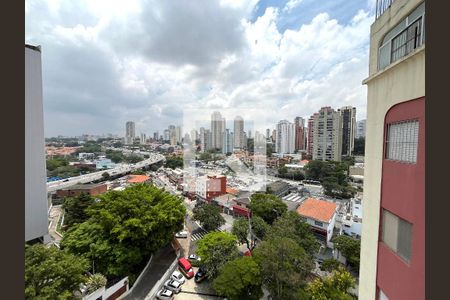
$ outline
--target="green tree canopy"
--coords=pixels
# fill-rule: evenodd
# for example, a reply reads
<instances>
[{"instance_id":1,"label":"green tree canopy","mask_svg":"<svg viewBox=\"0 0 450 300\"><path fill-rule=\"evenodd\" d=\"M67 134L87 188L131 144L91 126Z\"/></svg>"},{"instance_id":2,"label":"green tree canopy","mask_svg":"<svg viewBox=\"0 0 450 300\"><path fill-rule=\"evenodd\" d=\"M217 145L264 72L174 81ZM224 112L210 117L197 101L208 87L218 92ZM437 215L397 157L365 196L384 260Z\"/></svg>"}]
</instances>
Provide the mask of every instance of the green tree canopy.
<instances>
[{"instance_id":1,"label":"green tree canopy","mask_svg":"<svg viewBox=\"0 0 450 300\"><path fill-rule=\"evenodd\" d=\"M282 200L277 197L273 195L260 193L256 193L251 196L250 210L252 210L252 214L261 217L266 223L271 224L280 216L284 214L287 210L287 206Z\"/></svg>"},{"instance_id":2,"label":"green tree canopy","mask_svg":"<svg viewBox=\"0 0 450 300\"><path fill-rule=\"evenodd\" d=\"M265 236L270 227L261 217L254 215L251 219L252 230L254 235L259 239L263 239Z\"/></svg>"},{"instance_id":3,"label":"green tree canopy","mask_svg":"<svg viewBox=\"0 0 450 300\"><path fill-rule=\"evenodd\" d=\"M248 243L249 226L248 219L246 219L242 217L241 217L234 220L232 229L232 233L237 237L239 241Z\"/></svg>"},{"instance_id":4,"label":"green tree canopy","mask_svg":"<svg viewBox=\"0 0 450 300\"><path fill-rule=\"evenodd\" d=\"M122 191L111 191L99 196L100 201L95 203L87 209L90 219L83 223L73 226L64 236L61 242L61 247L67 249L71 252L94 261L96 270L109 277L130 276L130 281L134 280L134 273L153 252L167 244L173 237L174 233L182 229L186 209L178 198L151 185L143 184L136 184Z\"/></svg>"},{"instance_id":5,"label":"green tree canopy","mask_svg":"<svg viewBox=\"0 0 450 300\"><path fill-rule=\"evenodd\" d=\"M263 282L266 286L274 299L296 299L300 289L305 285L306 279L313 268L313 261L303 248L299 246L297 242L289 238L283 237L276 237L272 239L264 241L253 251L253 257L260 267L262 272Z\"/></svg>"},{"instance_id":6,"label":"green tree canopy","mask_svg":"<svg viewBox=\"0 0 450 300\"><path fill-rule=\"evenodd\" d=\"M236 243L236 236L229 233L223 232L212 232L207 234L198 242L197 253L202 259L202 262L206 269L207 274L210 279L216 278L219 273L219 271L225 263L236 258L238 255L238 249Z\"/></svg>"},{"instance_id":7,"label":"green tree canopy","mask_svg":"<svg viewBox=\"0 0 450 300\"><path fill-rule=\"evenodd\" d=\"M308 254L312 255L317 252L320 246L313 234L310 225L304 222L298 214L298 212L290 211L275 221L273 225L269 230L267 235L267 239L272 239L276 237L284 237L289 238L297 242L297 244L303 248Z\"/></svg>"},{"instance_id":8,"label":"green tree canopy","mask_svg":"<svg viewBox=\"0 0 450 300\"><path fill-rule=\"evenodd\" d=\"M89 266L88 261L81 257L76 256L61 250L53 246L49 247L39 244L25 247L25 299L74 299L73 292L79 289L79 285L85 282L86 278L84 274L88 270Z\"/></svg>"},{"instance_id":9,"label":"green tree canopy","mask_svg":"<svg viewBox=\"0 0 450 300\"><path fill-rule=\"evenodd\" d=\"M353 154L356 155L364 155L365 153L365 139L364 137L360 137L360 138L355 139L354 146Z\"/></svg>"},{"instance_id":10,"label":"green tree canopy","mask_svg":"<svg viewBox=\"0 0 450 300\"><path fill-rule=\"evenodd\" d=\"M217 229L221 226L225 224L226 221L220 213L220 210L218 206L202 202L198 202L198 204L194 207L193 212L193 218L198 221L199 221L203 228L208 231L212 231Z\"/></svg>"},{"instance_id":11,"label":"green tree canopy","mask_svg":"<svg viewBox=\"0 0 450 300\"><path fill-rule=\"evenodd\" d=\"M349 294L349 290L355 286L355 279L343 268L341 267L336 270L329 276L325 278L318 278L311 282L306 289L307 292L310 296L311 300L352 300L357 298Z\"/></svg>"},{"instance_id":12,"label":"green tree canopy","mask_svg":"<svg viewBox=\"0 0 450 300\"><path fill-rule=\"evenodd\" d=\"M183 166L183 157L168 157L166 160L165 164L167 168L175 169L178 168L182 168Z\"/></svg>"},{"instance_id":13,"label":"green tree canopy","mask_svg":"<svg viewBox=\"0 0 450 300\"><path fill-rule=\"evenodd\" d=\"M345 258L346 258L348 263L355 271L359 271L360 255L360 241L348 236L341 235L334 238L333 241L336 249L340 251Z\"/></svg>"},{"instance_id":14,"label":"green tree canopy","mask_svg":"<svg viewBox=\"0 0 450 300\"><path fill-rule=\"evenodd\" d=\"M260 269L257 263L252 259L254 258L244 256L227 262L221 269L218 277L213 282L213 286L217 293L226 297L231 300L250 299L258 300L264 295L261 288L262 282L262 278Z\"/></svg>"},{"instance_id":15,"label":"green tree canopy","mask_svg":"<svg viewBox=\"0 0 450 300\"><path fill-rule=\"evenodd\" d=\"M343 265L337 260L333 258L329 258L324 260L321 265L320 268L322 271L326 271L330 272L337 269Z\"/></svg>"},{"instance_id":16,"label":"green tree canopy","mask_svg":"<svg viewBox=\"0 0 450 300\"><path fill-rule=\"evenodd\" d=\"M65 213L64 221L67 226L70 227L75 224L84 222L89 218L86 209L94 203L94 198L88 194L83 193L78 196L74 197L66 197L64 200L63 206Z\"/></svg>"}]
</instances>

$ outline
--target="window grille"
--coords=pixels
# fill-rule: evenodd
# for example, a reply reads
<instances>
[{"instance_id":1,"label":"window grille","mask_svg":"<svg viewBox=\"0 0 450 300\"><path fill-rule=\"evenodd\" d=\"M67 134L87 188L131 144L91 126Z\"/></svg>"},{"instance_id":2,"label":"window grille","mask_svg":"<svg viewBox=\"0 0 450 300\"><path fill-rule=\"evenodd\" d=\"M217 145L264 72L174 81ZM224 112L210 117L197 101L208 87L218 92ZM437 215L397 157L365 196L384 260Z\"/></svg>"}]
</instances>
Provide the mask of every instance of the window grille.
<instances>
[{"instance_id":1,"label":"window grille","mask_svg":"<svg viewBox=\"0 0 450 300\"><path fill-rule=\"evenodd\" d=\"M386 159L402 162L411 163L416 163L417 161L418 142L419 124L418 120L412 120L401 122L388 124L387 132L386 149Z\"/></svg>"}]
</instances>

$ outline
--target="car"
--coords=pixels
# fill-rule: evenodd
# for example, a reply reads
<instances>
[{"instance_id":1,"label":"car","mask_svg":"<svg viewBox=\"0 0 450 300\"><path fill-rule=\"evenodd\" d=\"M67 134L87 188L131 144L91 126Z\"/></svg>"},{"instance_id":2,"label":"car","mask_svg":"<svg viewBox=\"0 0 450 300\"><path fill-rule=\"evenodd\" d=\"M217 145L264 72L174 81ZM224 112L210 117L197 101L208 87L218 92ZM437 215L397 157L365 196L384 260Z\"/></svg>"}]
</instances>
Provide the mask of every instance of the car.
<instances>
[{"instance_id":1,"label":"car","mask_svg":"<svg viewBox=\"0 0 450 300\"><path fill-rule=\"evenodd\" d=\"M181 286L182 284L176 280L172 279L170 279L166 281L164 285L165 288L175 293L179 293L181 290Z\"/></svg>"},{"instance_id":2,"label":"car","mask_svg":"<svg viewBox=\"0 0 450 300\"><path fill-rule=\"evenodd\" d=\"M184 275L180 272L176 270L176 271L173 272L170 278L175 280L182 284L184 284L186 279L185 279Z\"/></svg>"},{"instance_id":3,"label":"car","mask_svg":"<svg viewBox=\"0 0 450 300\"><path fill-rule=\"evenodd\" d=\"M177 233L176 232L175 237L180 238L187 238L188 234L188 232L186 231L181 231Z\"/></svg>"},{"instance_id":4,"label":"car","mask_svg":"<svg viewBox=\"0 0 450 300\"><path fill-rule=\"evenodd\" d=\"M173 299L173 292L165 288L164 288L157 292L156 298L162 300L169 300Z\"/></svg>"},{"instance_id":5,"label":"car","mask_svg":"<svg viewBox=\"0 0 450 300\"><path fill-rule=\"evenodd\" d=\"M191 254L190 256L189 254L188 260L202 261L201 260L201 258L195 254Z\"/></svg>"},{"instance_id":6,"label":"car","mask_svg":"<svg viewBox=\"0 0 450 300\"><path fill-rule=\"evenodd\" d=\"M200 267L195 275L194 280L194 281L198 283L202 281L207 277L205 268L204 267Z\"/></svg>"}]
</instances>

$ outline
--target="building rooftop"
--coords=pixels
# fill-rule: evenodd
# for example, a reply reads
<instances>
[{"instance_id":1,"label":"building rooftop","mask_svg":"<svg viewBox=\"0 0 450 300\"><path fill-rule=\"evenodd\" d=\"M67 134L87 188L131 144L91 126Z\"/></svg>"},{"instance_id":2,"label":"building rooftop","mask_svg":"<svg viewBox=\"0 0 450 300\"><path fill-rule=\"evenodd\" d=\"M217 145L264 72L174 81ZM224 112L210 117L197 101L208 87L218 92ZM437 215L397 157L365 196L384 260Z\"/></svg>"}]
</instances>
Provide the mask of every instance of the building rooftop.
<instances>
[{"instance_id":1,"label":"building rooftop","mask_svg":"<svg viewBox=\"0 0 450 300\"><path fill-rule=\"evenodd\" d=\"M130 175L128 180L126 181L129 183L142 183L147 181L151 178L149 176L143 175Z\"/></svg>"},{"instance_id":2,"label":"building rooftop","mask_svg":"<svg viewBox=\"0 0 450 300\"><path fill-rule=\"evenodd\" d=\"M279 180L274 182L273 182L267 185L267 188L271 190L271 192L276 194L277 193L285 189L289 188L289 184L283 181Z\"/></svg>"},{"instance_id":3,"label":"building rooftop","mask_svg":"<svg viewBox=\"0 0 450 300\"><path fill-rule=\"evenodd\" d=\"M334 203L322 200L310 198L301 203L297 210L298 214L302 216L324 222L329 222L331 218L332 218L336 211L337 205Z\"/></svg>"}]
</instances>

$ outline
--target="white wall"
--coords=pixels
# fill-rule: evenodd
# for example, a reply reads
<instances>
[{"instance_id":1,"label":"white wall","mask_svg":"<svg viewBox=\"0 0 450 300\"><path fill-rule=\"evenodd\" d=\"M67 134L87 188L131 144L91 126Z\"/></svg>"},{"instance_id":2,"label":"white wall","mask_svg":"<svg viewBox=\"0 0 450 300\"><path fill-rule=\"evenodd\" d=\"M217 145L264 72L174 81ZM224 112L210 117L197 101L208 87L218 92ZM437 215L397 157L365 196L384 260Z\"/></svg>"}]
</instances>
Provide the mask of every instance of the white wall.
<instances>
[{"instance_id":1,"label":"white wall","mask_svg":"<svg viewBox=\"0 0 450 300\"><path fill-rule=\"evenodd\" d=\"M34 50L25 47L25 242L48 234L48 208L46 184L45 145L44 136L43 109L41 62L41 52Z\"/></svg>"}]
</instances>

